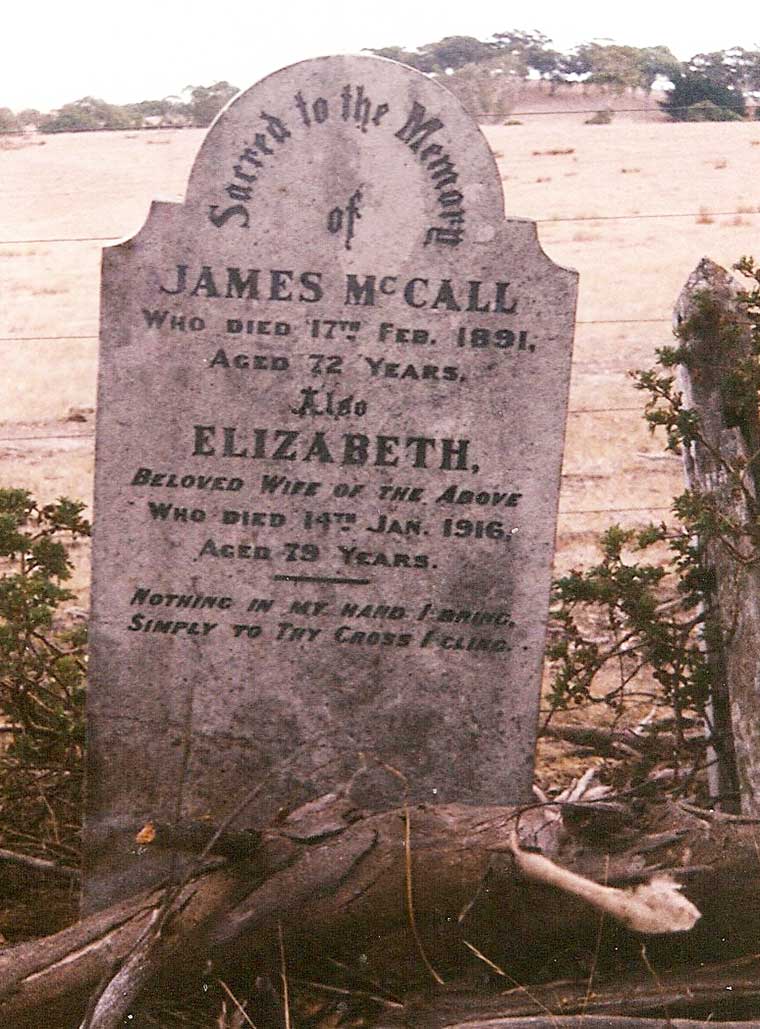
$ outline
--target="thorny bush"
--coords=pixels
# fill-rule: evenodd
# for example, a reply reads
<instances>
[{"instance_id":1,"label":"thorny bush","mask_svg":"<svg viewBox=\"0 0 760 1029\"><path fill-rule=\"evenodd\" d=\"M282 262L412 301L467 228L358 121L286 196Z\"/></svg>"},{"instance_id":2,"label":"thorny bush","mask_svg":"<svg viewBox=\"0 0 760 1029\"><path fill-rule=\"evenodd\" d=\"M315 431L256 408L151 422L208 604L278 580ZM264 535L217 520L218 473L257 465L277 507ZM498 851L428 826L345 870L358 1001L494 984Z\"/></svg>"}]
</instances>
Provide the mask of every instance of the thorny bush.
<instances>
[{"instance_id":1,"label":"thorny bush","mask_svg":"<svg viewBox=\"0 0 760 1029\"><path fill-rule=\"evenodd\" d=\"M613 524L600 538L601 561L586 570L574 570L554 582L549 658L552 673L545 726L558 710L594 705L609 707L615 724L646 704L665 717L658 722L675 734L677 744L685 748L687 730L695 718L709 730L695 758L693 732L690 736L691 772L677 783L692 782L699 765L704 766L709 743L711 670L706 651L712 642L704 611L715 582L704 559L706 545L717 543L732 559L745 563L760 560L760 508L753 483L759 471L740 460L730 463L716 453L730 489L741 493L746 519L733 517L712 493L687 490L673 500L673 521L630 530ZM743 258L734 267L750 284L738 294L739 312L728 311L707 295L696 298L694 316L674 333L680 341L696 336L730 344L749 323L752 344L750 357L726 371L721 386L729 422L740 427L749 410L757 411L760 382L760 270L751 258ZM651 430L665 430L667 450L677 454L697 440L707 447L696 411L686 408L672 370L689 359L682 343L657 350L657 368L631 372L635 387L647 395L644 416ZM601 688L598 677L603 668L616 674Z\"/></svg>"},{"instance_id":2,"label":"thorny bush","mask_svg":"<svg viewBox=\"0 0 760 1029\"><path fill-rule=\"evenodd\" d=\"M83 756L86 624L65 615L65 606L75 595L61 584L70 579L71 569L66 543L90 535L90 524L81 517L84 505L64 498L41 507L25 489L0 489L0 757L0 833L6 845L69 860L77 854L81 808Z\"/></svg>"}]
</instances>

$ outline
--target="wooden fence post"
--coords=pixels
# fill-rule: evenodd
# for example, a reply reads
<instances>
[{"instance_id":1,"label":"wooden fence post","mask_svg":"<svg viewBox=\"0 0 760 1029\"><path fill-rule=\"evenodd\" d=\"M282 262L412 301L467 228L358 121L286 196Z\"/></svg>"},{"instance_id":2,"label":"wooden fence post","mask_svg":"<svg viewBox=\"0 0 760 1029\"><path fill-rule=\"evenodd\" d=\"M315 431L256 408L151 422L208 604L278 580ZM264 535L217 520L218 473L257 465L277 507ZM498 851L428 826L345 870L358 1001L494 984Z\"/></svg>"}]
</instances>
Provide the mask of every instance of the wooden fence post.
<instances>
[{"instance_id":1,"label":"wooden fence post","mask_svg":"<svg viewBox=\"0 0 760 1029\"><path fill-rule=\"evenodd\" d=\"M688 489L699 494L713 494L718 514L745 526L758 516L760 424L756 395L748 398L731 389L731 376L752 354L751 327L737 297L738 289L727 271L705 257L690 276L676 303L675 324L685 358L678 369L684 406L697 412L701 437L682 450ZM760 570L758 552L746 536L728 535L705 541L704 562L714 577L714 586L706 601L705 641L714 681L712 704L715 758L709 784L719 807L736 811L738 798L745 814L760 815ZM729 469L744 463L745 473L738 482Z\"/></svg>"}]
</instances>

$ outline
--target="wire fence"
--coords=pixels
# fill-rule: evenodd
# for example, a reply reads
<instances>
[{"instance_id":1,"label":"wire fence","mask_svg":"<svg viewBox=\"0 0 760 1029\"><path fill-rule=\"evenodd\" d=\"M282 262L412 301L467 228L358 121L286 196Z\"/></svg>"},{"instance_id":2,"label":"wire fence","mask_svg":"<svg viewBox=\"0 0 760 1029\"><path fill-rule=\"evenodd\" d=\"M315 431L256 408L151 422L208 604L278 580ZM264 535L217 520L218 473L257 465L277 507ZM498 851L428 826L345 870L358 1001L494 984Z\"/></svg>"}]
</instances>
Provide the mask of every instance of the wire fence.
<instances>
[{"instance_id":1,"label":"wire fence","mask_svg":"<svg viewBox=\"0 0 760 1029\"><path fill-rule=\"evenodd\" d=\"M639 514L661 512L665 511L672 512L672 505L662 506L658 506L621 508L601 508L591 509L559 510L559 517L562 518L566 516L604 514Z\"/></svg>"},{"instance_id":2,"label":"wire fence","mask_svg":"<svg viewBox=\"0 0 760 1029\"><path fill-rule=\"evenodd\" d=\"M577 114L597 114L600 110L609 111L612 115L634 113L658 116L658 123L663 119L667 120L669 113L684 112L694 105L685 104L661 106L662 101L656 100L650 105L642 107L617 107L609 105L610 97L600 93L596 107L580 108L567 107L551 109L529 110L512 110L506 113L482 111L470 113L474 119L491 118L507 119L522 116L572 115ZM206 131L208 127L189 124L185 125L146 126L140 125L126 126L122 128L100 127L87 128L87 132L121 134L139 132L144 132L148 135L153 135L162 130L179 131L193 129ZM22 128L4 130L2 135L23 137L33 135ZM757 105L749 105L753 111L758 111ZM56 135L56 133L43 132L37 134L48 135ZM560 85L573 85L570 83L564 83Z\"/></svg>"},{"instance_id":3,"label":"wire fence","mask_svg":"<svg viewBox=\"0 0 760 1029\"><path fill-rule=\"evenodd\" d=\"M705 211L676 213L671 212L631 215L585 215L535 219L538 223L545 224L581 221L609 221L647 219L704 217ZM81 243L113 243L124 236L75 236L71 237L44 237L9 239L0 239L0 246L17 245ZM647 507L581 508L560 510L559 518L593 515L651 514L671 510L666 506L655 505ZM10 444L36 442L52 443L68 441L93 441L94 432L80 433L42 433L32 436L0 436L0 443ZM650 325L670 325L673 319L660 317L633 317L608 319L579 319L575 323L579 326ZM61 335L16 335L0 337L0 342L18 343L22 342L93 341L98 338L96 333ZM569 409L568 415L575 417L593 415L638 413L642 409L638 406L620 405L615 407L585 407ZM736 215L760 212L741 211L709 212L714 216Z\"/></svg>"},{"instance_id":4,"label":"wire fence","mask_svg":"<svg viewBox=\"0 0 760 1029\"><path fill-rule=\"evenodd\" d=\"M594 221L621 221L687 219L691 218L700 219L737 216L754 217L760 215L760 206L746 207L728 210L711 210L703 207L698 211L676 212L652 212L625 214L595 214L567 215L544 218L527 219L541 225ZM113 243L125 238L125 235L114 236L46 237L0 239L0 246L96 242Z\"/></svg>"},{"instance_id":5,"label":"wire fence","mask_svg":"<svg viewBox=\"0 0 760 1029\"><path fill-rule=\"evenodd\" d=\"M55 341L94 340L98 338L98 333L86 333L84 334L58 335L43 335L23 336L19 335L5 336L0 336L0 342L32 342ZM607 325L663 324L672 325L672 319L664 318L620 318L618 319L577 319L575 325L580 326Z\"/></svg>"},{"instance_id":6,"label":"wire fence","mask_svg":"<svg viewBox=\"0 0 760 1029\"><path fill-rule=\"evenodd\" d=\"M30 443L54 443L74 441L83 441L92 447L95 436L94 431L75 433L43 433L32 435L0 436L0 444ZM672 505L662 505L656 504L647 506L594 508L560 509L558 515L560 520L566 517L593 515L622 514L653 514L659 512L672 511Z\"/></svg>"},{"instance_id":7,"label":"wire fence","mask_svg":"<svg viewBox=\"0 0 760 1029\"><path fill-rule=\"evenodd\" d=\"M538 224L545 225L570 223L689 219L704 220L719 217L752 217L760 214L760 209L745 206L735 210L707 210L676 212L649 212L630 214L595 214L565 215L532 219ZM114 243L126 237L122 235L94 236L81 235L0 239L0 247L46 244ZM651 506L560 509L560 518L596 515L651 515L672 510L670 506L656 504ZM48 443L71 441L84 441L91 445L95 433L90 431L75 433L47 433L19 436L0 436L0 443L8 444L37 442ZM597 326L672 325L672 318L666 317L609 318L577 319L577 326ZM12 335L0 337L0 343L14 343L92 341L97 339L97 333L81 333L54 335ZM572 407L567 413L573 417L641 413L641 406L618 405L613 407ZM598 111L598 107L592 109L553 111L514 111L509 115L592 114ZM623 108L612 113L653 113L651 108Z\"/></svg>"},{"instance_id":8,"label":"wire fence","mask_svg":"<svg viewBox=\"0 0 760 1029\"><path fill-rule=\"evenodd\" d=\"M603 110L613 115L635 113L654 115L658 115L658 123L662 123L660 116L667 122L668 112L679 113L688 111L692 105L667 105L667 109L662 108L657 100L653 105L642 107L633 107L627 108L606 106L603 102L606 98L600 95L598 104L590 108L572 108L529 110L514 110L507 113L499 112L477 112L471 116L477 118L496 118L507 119L519 116L535 116L585 114L595 114ZM732 119L731 124L736 124ZM755 112L759 109L754 107Z\"/></svg>"}]
</instances>

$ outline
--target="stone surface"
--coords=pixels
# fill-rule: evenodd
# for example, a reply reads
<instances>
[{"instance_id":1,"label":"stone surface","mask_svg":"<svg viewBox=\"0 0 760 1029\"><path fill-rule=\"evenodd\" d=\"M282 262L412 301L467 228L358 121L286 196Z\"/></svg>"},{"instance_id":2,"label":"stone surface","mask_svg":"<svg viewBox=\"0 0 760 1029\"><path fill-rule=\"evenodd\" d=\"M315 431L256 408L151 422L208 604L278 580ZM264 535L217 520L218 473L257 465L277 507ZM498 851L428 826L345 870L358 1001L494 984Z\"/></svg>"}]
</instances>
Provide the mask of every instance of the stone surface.
<instances>
[{"instance_id":1,"label":"stone surface","mask_svg":"<svg viewBox=\"0 0 760 1029\"><path fill-rule=\"evenodd\" d=\"M264 825L282 809L348 781L358 804L381 808L401 802L509 803L529 799L571 354L577 275L554 265L540 249L533 222L504 219L501 183L485 139L454 97L438 84L403 66L371 57L329 57L285 68L236 98L212 126L195 162L184 204L155 203L138 235L104 252L96 481L85 906L92 909L153 881L183 859L134 845L134 834L147 820L220 822L255 783L267 781L237 826Z\"/></svg>"}]
</instances>

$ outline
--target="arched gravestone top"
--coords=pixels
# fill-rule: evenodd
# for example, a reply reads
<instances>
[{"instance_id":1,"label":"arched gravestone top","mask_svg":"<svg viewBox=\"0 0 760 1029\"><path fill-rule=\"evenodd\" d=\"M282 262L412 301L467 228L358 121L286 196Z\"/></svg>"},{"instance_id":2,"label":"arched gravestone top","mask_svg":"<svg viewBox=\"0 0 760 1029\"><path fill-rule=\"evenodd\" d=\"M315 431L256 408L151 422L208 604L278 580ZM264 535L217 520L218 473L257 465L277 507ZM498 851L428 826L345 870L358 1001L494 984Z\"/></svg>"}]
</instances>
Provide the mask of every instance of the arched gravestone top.
<instances>
[{"instance_id":1,"label":"arched gravestone top","mask_svg":"<svg viewBox=\"0 0 760 1029\"><path fill-rule=\"evenodd\" d=\"M479 129L448 90L413 70L375 57L327 57L284 68L234 99L211 126L192 171L184 204L156 202L138 235L104 252L96 466L85 880L85 906L94 908L157 880L188 856L134 847L134 834L146 821L218 824L254 783L267 776L267 785L237 824L264 826L284 808L349 782L356 803L375 809L411 802L509 803L529 799L568 390L577 277L542 253L533 222L504 218L501 185L493 158Z\"/></svg>"},{"instance_id":2,"label":"arched gravestone top","mask_svg":"<svg viewBox=\"0 0 760 1029\"><path fill-rule=\"evenodd\" d=\"M350 243L356 258L364 251L374 259L405 257L421 244L430 245L441 232L427 238L429 228L462 229L461 237L482 243L492 241L503 220L503 196L497 167L484 136L456 98L438 83L405 66L380 58L355 56L321 58L303 62L274 73L233 100L213 124L193 166L188 188L188 204L217 208L217 216L240 228L248 220L253 239L282 245L284 235L301 245L309 239L323 249L325 200L332 195L340 206L355 189L362 189L362 221ZM236 202L223 190L229 181L251 187L251 199L239 201L246 213L229 214ZM255 150L262 167L249 166L241 140ZM446 210L465 210L463 223L440 217ZM235 177L235 168L257 177L255 184ZM437 191L436 184L451 177L452 181ZM220 182L220 167L227 178Z\"/></svg>"}]
</instances>

